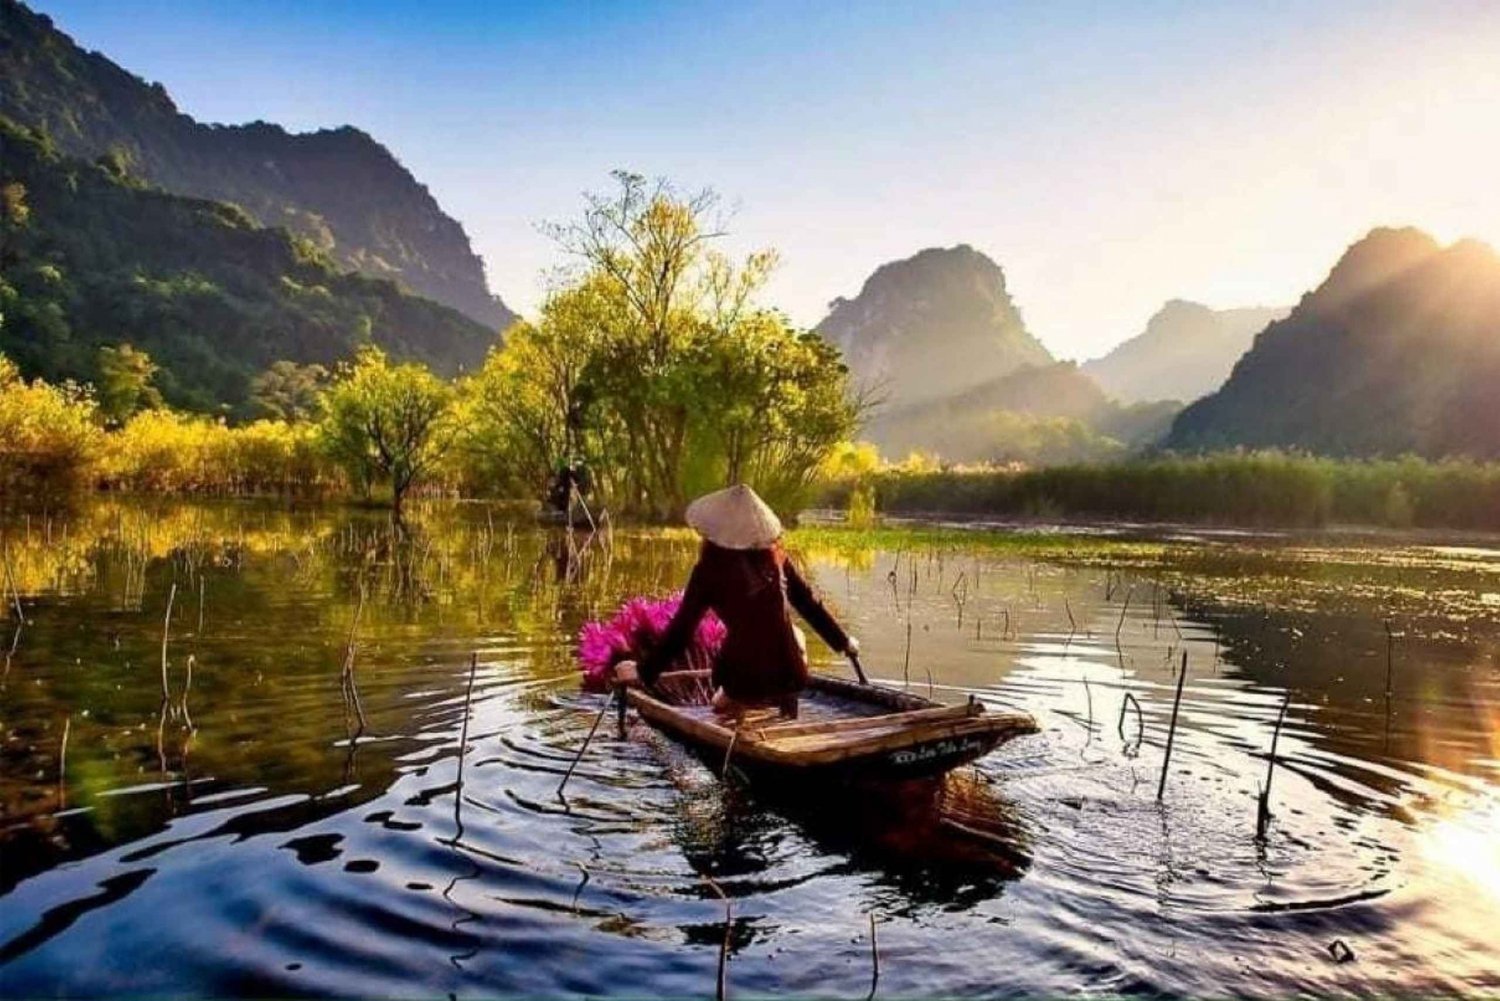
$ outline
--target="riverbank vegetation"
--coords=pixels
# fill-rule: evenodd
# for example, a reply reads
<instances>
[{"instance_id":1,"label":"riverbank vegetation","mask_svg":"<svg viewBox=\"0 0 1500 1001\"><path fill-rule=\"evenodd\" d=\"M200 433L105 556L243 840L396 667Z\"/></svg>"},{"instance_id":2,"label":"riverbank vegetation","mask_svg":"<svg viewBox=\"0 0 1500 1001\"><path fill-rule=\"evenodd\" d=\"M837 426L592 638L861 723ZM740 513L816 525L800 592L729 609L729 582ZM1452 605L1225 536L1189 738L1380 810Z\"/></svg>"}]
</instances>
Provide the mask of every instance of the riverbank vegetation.
<instances>
[{"instance_id":1,"label":"riverbank vegetation","mask_svg":"<svg viewBox=\"0 0 1500 1001\"><path fill-rule=\"evenodd\" d=\"M1383 460L1340 460L1269 451L1167 456L1100 465L1057 466L1048 468L944 467L918 459L830 478L819 501L830 506L867 508L872 497L878 511L890 514L938 513L971 516L1213 523L1254 526L1309 527L1344 524L1401 528L1422 527L1500 531L1500 464L1462 460L1430 461L1412 457Z\"/></svg>"},{"instance_id":2,"label":"riverbank vegetation","mask_svg":"<svg viewBox=\"0 0 1500 1001\"><path fill-rule=\"evenodd\" d=\"M259 373L238 373L235 393L186 393L173 375L181 358L153 359L152 313L130 310L127 328L75 315L67 367L48 367L28 331L47 316L69 252L44 219L61 191L51 171L60 161L41 139L10 127L3 138L38 169L4 185L0 255L19 267L0 286L7 332L17 336L13 361L0 354L0 506L55 506L90 490L189 495L254 495L375 500L400 508L409 496L430 495L542 500L561 468L570 469L596 509L649 520L677 519L690 497L732 482L748 481L785 514L817 502L846 508L855 526L870 526L876 513L1172 521L1285 526L1348 524L1500 530L1500 464L1409 459L1347 461L1266 451L1129 460L1123 444L1062 466L943 467L923 459L885 466L871 446L854 444L864 410L838 349L759 301L777 256L764 250L733 261L716 247L724 228L718 197L617 172L611 191L587 196L579 218L548 228L565 260L534 320L513 325L472 370L447 379L407 352L389 354L379 345L404 343L401 329L380 335L353 315L326 314L349 353L338 365L271 359ZM99 165L72 165L78 183L131 206L157 195ZM1077 382L1070 366L1052 366L1050 379L1031 371L1012 389L1052 399ZM147 261L131 288L150 286L182 261ZM212 310L174 312L174 323L214 324ZM935 424L959 426L962 414L949 407L929 414ZM215 336L239 338L243 327L228 322ZM1097 389L1073 407L1102 406ZM992 422L985 433L1004 439L1011 434ZM87 371L87 383L63 377Z\"/></svg>"},{"instance_id":3,"label":"riverbank vegetation","mask_svg":"<svg viewBox=\"0 0 1500 1001\"><path fill-rule=\"evenodd\" d=\"M572 456L597 464L600 502L618 513L665 518L667 508L623 503L664 471L622 469L612 457L629 427L611 402L589 394L590 347L563 335L563 315L587 289L555 296L536 325L519 327L475 375L449 384L412 363L398 364L370 347L309 396L313 404L241 425L163 408L139 409L117 425L106 418L91 387L23 379L14 365L0 357L0 501L54 506L91 490L208 496L263 495L319 499L393 499L410 494L537 500L557 464ZM826 424L800 436L766 434L769 419L792 420L787 410L693 412L675 470L678 500L745 471L787 511L808 503L848 510L851 525L869 527L878 513L1208 523L1277 527L1316 527L1337 524L1500 531L1500 464L1458 460L1337 460L1277 452L1244 452L1044 468L944 466L919 456L884 465L873 447L846 441L851 401L838 410L840 368L821 364L817 351L799 337L808 369L831 374L821 403L803 398L804 413L824 410Z\"/></svg>"},{"instance_id":4,"label":"riverbank vegetation","mask_svg":"<svg viewBox=\"0 0 1500 1001\"><path fill-rule=\"evenodd\" d=\"M589 196L580 220L551 228L570 264L558 273L536 322L515 324L475 371L445 381L420 362L395 359L368 342L332 371L278 360L251 381L251 404L264 418L244 423L168 409L156 384L159 371L147 352L125 342L100 348L91 385L29 379L10 361L0 365L0 500L56 503L91 487L157 493L341 496L383 499L398 509L412 493L541 499L559 467L583 470L598 507L654 520L678 517L691 496L733 482L748 481L785 512L805 505L830 450L853 435L861 409L837 350L756 300L776 262L771 251L732 261L713 247L722 230L717 197L711 192L681 193L666 183L618 173L612 193Z\"/></svg>"}]
</instances>

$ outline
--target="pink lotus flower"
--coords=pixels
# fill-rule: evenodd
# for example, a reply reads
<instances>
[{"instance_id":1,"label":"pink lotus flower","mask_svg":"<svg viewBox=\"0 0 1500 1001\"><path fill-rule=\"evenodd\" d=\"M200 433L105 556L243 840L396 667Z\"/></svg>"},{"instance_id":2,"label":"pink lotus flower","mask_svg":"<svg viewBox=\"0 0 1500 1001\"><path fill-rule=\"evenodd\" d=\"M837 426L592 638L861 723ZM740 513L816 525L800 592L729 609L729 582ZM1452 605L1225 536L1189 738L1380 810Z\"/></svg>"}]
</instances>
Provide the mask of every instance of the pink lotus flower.
<instances>
[{"instance_id":1,"label":"pink lotus flower","mask_svg":"<svg viewBox=\"0 0 1500 1001\"><path fill-rule=\"evenodd\" d=\"M612 667L623 660L639 660L659 644L680 605L682 596L679 592L662 599L634 598L627 600L610 620L586 623L579 632L577 653L586 689L594 691L607 689ZM683 655L668 666L667 670L710 669L728 630L711 610L700 620L693 638Z\"/></svg>"}]
</instances>

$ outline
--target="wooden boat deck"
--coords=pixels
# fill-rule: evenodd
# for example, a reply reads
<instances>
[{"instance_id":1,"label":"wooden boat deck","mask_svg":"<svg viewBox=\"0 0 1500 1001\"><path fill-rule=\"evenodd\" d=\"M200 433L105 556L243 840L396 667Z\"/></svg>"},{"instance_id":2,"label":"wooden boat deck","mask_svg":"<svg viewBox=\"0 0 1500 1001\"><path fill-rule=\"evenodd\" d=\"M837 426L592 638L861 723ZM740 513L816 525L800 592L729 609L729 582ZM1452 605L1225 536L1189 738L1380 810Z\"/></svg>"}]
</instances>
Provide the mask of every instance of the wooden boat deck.
<instances>
[{"instance_id":1,"label":"wooden boat deck","mask_svg":"<svg viewBox=\"0 0 1500 1001\"><path fill-rule=\"evenodd\" d=\"M1035 721L1024 713L989 713L978 701L949 707L883 686L867 686L816 674L800 699L798 717L791 720L775 709L752 709L735 722L722 718L703 702L702 672L683 673L658 697L633 689L629 698L646 719L692 743L718 751L735 760L807 773L833 765L895 772L946 770L980 755L1014 736L1037 731Z\"/></svg>"}]
</instances>

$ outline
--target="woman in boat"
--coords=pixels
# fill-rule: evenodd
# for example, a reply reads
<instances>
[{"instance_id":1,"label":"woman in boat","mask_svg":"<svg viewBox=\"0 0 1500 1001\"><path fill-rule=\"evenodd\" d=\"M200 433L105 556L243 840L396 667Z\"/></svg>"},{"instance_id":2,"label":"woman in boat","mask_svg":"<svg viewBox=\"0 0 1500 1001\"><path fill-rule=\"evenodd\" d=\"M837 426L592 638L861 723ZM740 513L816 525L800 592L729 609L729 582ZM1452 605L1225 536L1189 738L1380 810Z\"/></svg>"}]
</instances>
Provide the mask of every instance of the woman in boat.
<instances>
[{"instance_id":1,"label":"woman in boat","mask_svg":"<svg viewBox=\"0 0 1500 1001\"><path fill-rule=\"evenodd\" d=\"M685 520L704 538L699 558L691 574L679 608L658 645L637 664L627 660L616 666L617 683L654 685L665 669L683 653L702 616L711 609L724 624L727 632L712 669L713 709L724 716L737 716L748 707L775 706L788 716L796 716L797 697L808 681L807 655L801 630L791 622L790 608L795 608L832 649L851 657L858 655L858 642L840 627L787 556L779 541L784 531L777 516L750 487L741 484L699 498L688 507Z\"/></svg>"}]
</instances>

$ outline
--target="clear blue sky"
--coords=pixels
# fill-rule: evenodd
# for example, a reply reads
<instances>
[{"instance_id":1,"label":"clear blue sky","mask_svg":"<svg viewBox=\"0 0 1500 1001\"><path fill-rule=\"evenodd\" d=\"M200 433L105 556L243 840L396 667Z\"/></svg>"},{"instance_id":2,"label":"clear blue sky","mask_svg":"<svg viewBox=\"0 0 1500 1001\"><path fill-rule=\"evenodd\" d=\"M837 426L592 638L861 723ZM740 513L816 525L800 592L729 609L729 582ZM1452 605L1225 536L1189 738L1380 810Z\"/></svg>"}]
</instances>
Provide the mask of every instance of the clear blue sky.
<instances>
[{"instance_id":1,"label":"clear blue sky","mask_svg":"<svg viewBox=\"0 0 1500 1001\"><path fill-rule=\"evenodd\" d=\"M492 287L523 312L538 302L542 271L559 260L535 224L576 214L581 190L603 188L613 167L716 188L735 204L734 245L779 247L784 263L768 298L810 326L833 296L854 294L873 267L926 246L969 242L1000 262L1031 328L1061 357L1091 357L1138 330L1164 299L1185 296L1219 306L1289 303L1323 276L1342 248L1376 224L1416 224L1447 240L1470 234L1500 244L1500 2L1140 3L565 3L36 0L64 30L140 75L163 83L186 112L206 121L272 120L298 130L352 122L381 139L464 225L487 263Z\"/></svg>"}]
</instances>

